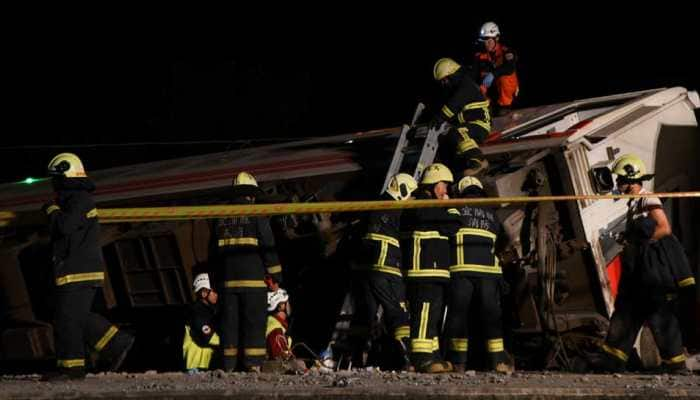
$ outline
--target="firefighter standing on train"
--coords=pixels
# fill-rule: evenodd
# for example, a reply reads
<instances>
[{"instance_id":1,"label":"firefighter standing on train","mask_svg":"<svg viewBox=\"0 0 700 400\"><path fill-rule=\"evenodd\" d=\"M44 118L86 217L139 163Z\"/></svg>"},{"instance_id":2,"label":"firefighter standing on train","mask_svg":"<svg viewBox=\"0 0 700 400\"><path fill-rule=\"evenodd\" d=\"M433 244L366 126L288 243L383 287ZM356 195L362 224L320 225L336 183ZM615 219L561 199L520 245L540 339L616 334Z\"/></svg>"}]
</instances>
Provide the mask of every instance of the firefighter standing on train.
<instances>
[{"instance_id":1,"label":"firefighter standing on train","mask_svg":"<svg viewBox=\"0 0 700 400\"><path fill-rule=\"evenodd\" d=\"M433 73L434 79L440 82L445 99L442 106L431 123L432 127L440 126L445 122L449 123L451 128L448 135L443 136L439 147L447 150L441 151L441 156L448 161L448 165L461 176L475 176L484 172L488 167L488 163L479 146L487 137L491 130L491 119L488 100L484 97L479 88L462 66L450 58L441 58L435 63Z\"/></svg>"}]
</instances>

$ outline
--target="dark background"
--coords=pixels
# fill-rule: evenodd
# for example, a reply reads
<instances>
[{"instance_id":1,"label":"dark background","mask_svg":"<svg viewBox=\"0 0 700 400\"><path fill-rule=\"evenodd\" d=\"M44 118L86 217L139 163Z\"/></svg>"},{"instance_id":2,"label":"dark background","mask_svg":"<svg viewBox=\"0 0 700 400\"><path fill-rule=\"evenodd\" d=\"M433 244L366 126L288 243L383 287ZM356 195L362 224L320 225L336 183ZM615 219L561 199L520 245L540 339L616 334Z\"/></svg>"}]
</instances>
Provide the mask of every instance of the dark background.
<instances>
[{"instance_id":1,"label":"dark background","mask_svg":"<svg viewBox=\"0 0 700 400\"><path fill-rule=\"evenodd\" d=\"M48 160L59 151L77 152L90 170L118 165L238 148L242 139L324 136L397 126L409 119L417 101L431 99L435 89L431 68L437 58L449 56L461 61L471 60L480 24L492 19L501 27L502 41L518 52L521 93L518 108L657 87L683 86L692 90L699 89L698 18L690 3L620 4L569 2L557 6L531 2L521 9L494 2L482 10L453 8L452 3L427 3L419 6L395 5L397 12L362 9L354 4L313 5L314 10L284 10L270 3L259 10L142 10L42 10L41 16L30 10L5 15L12 25L5 29L3 138L0 147L0 181L5 182L43 175Z\"/></svg>"}]
</instances>

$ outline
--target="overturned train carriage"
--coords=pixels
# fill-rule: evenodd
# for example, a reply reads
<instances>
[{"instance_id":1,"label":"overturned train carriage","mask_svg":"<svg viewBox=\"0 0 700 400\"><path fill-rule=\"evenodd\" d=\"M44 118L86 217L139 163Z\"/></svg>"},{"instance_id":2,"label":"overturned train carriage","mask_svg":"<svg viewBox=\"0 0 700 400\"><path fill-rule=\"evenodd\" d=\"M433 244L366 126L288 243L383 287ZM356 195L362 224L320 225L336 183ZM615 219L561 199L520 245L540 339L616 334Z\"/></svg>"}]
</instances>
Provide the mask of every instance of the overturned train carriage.
<instances>
[{"instance_id":1,"label":"overturned train carriage","mask_svg":"<svg viewBox=\"0 0 700 400\"><path fill-rule=\"evenodd\" d=\"M697 123L698 94L679 88L636 92L520 110L494 120L494 132L483 147L491 166L483 181L492 196L583 194L608 193L613 188L608 168L618 154L637 153L657 176L646 189L657 191L683 191L700 189L700 171L696 157L700 152L700 134ZM498 211L512 245L501 261L511 290L504 303L510 345L525 367L571 367L569 356L602 336L613 308L620 266L614 234L624 228L626 201L583 200L575 202L502 205ZM254 173L267 195L265 201L277 202L375 199L378 194L401 129L397 128L314 139L90 172L98 188L95 197L100 207L129 207L226 203L234 173L243 170ZM123 326L136 332L138 341L126 365L136 369L180 369L180 343L183 334L182 309L192 298L190 285L194 272L207 271L209 224L201 221L103 224L102 240L107 279L100 301L94 305ZM329 340L344 296L362 214L280 216L272 220L293 304L295 337L319 351ZM0 238L0 362L8 370L53 359L50 257L46 233L39 223L4 226ZM700 282L700 201L670 198L663 203L675 232L687 250L696 278ZM35 212L51 195L49 182L30 184L4 184L0 190L0 211ZM687 347L699 349L700 317L697 311L682 310ZM641 335L642 362L654 363L654 343ZM700 310L700 291L695 291L694 310Z\"/></svg>"}]
</instances>

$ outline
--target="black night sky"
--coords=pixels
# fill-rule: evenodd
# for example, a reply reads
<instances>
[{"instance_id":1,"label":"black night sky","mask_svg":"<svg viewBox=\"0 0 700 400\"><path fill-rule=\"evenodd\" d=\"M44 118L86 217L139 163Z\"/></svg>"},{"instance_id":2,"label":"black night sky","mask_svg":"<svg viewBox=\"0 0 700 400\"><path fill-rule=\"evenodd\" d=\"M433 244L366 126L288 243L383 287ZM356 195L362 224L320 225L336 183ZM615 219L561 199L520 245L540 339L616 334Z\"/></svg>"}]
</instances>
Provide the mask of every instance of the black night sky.
<instances>
[{"instance_id":1,"label":"black night sky","mask_svg":"<svg viewBox=\"0 0 700 400\"><path fill-rule=\"evenodd\" d=\"M548 16L538 15L540 4L529 3L529 9L506 12L495 10L434 10L438 2L412 8L413 15L362 10L316 10L296 16L280 13L271 18L272 4L266 12L201 10L191 15L181 9L176 17L164 12L79 10L81 17L23 14L5 37L3 142L0 146L1 182L14 181L30 175L41 176L51 155L63 151L77 152L91 170L138 161L147 161L236 148L236 144L147 145L111 147L73 147L69 145L98 145L131 143L235 141L246 139L322 136L397 126L409 119L417 101L430 99L435 91L431 68L436 59L447 55L461 61L471 60L480 23L492 19L501 26L502 41L518 51L521 92L518 107L524 107L664 86L684 86L693 90L700 89L699 28L697 13L688 5L630 3L636 10L620 10L610 15L602 4L575 3L548 10ZM493 2L493 7L509 8L506 4Z\"/></svg>"}]
</instances>

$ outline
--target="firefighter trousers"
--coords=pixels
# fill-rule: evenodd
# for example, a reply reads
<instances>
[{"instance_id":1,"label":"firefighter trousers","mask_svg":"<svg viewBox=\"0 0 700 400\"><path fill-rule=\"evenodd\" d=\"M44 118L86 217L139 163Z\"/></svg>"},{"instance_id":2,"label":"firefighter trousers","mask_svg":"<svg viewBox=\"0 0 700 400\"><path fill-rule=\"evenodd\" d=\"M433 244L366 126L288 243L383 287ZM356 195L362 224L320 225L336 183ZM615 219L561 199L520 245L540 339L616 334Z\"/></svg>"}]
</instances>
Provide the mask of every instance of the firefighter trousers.
<instances>
[{"instance_id":1,"label":"firefighter trousers","mask_svg":"<svg viewBox=\"0 0 700 400\"><path fill-rule=\"evenodd\" d=\"M616 303L616 308L611 318L608 334L602 349L620 365L626 364L642 325L646 322L650 329L657 345L663 362L667 364L673 364L685 361L682 345L682 336L679 323L675 313L675 300L671 297L662 304L655 306L645 305L646 301L642 298L635 302L631 299L620 299Z\"/></svg>"},{"instance_id":2,"label":"firefighter trousers","mask_svg":"<svg viewBox=\"0 0 700 400\"><path fill-rule=\"evenodd\" d=\"M507 360L503 342L502 315L500 280L496 278L467 277L453 274L451 278L449 289L449 302L445 332L448 360L456 364L466 364L467 360L469 331L469 316L470 310L477 315L486 345L487 355L491 363L498 362L503 362ZM476 320L472 316L472 321Z\"/></svg>"},{"instance_id":3,"label":"firefighter trousers","mask_svg":"<svg viewBox=\"0 0 700 400\"><path fill-rule=\"evenodd\" d=\"M223 294L223 305L221 319L221 340L223 352L223 359L224 369L228 371L234 371L240 359L244 368L256 367L261 365L265 358L266 352L265 334L267 314L267 288L249 288L243 291L225 290Z\"/></svg>"},{"instance_id":4,"label":"firefighter trousers","mask_svg":"<svg viewBox=\"0 0 700 400\"><path fill-rule=\"evenodd\" d=\"M76 283L59 286L56 290L56 306L54 328L57 364L60 369L70 369L75 368L84 369L86 365L85 358L86 348L101 353L114 353L124 348L115 349L116 336L122 337L118 329L102 316L90 311L96 291L95 287L85 284ZM130 335L122 334L126 337L132 338Z\"/></svg>"},{"instance_id":5,"label":"firefighter trousers","mask_svg":"<svg viewBox=\"0 0 700 400\"><path fill-rule=\"evenodd\" d=\"M369 308L374 311L374 316L379 305L381 305L383 312L383 317L387 328L393 337L398 341L402 341L409 337L410 331L408 310L406 304L406 290L402 277L396 276L381 272L370 272L367 281L367 291Z\"/></svg>"},{"instance_id":6,"label":"firefighter trousers","mask_svg":"<svg viewBox=\"0 0 700 400\"><path fill-rule=\"evenodd\" d=\"M410 358L413 365L417 367L435 359L439 349L436 345L436 340L440 333L444 310L446 289L444 283L420 282L409 282L407 285L409 309L411 318L410 325Z\"/></svg>"}]
</instances>

